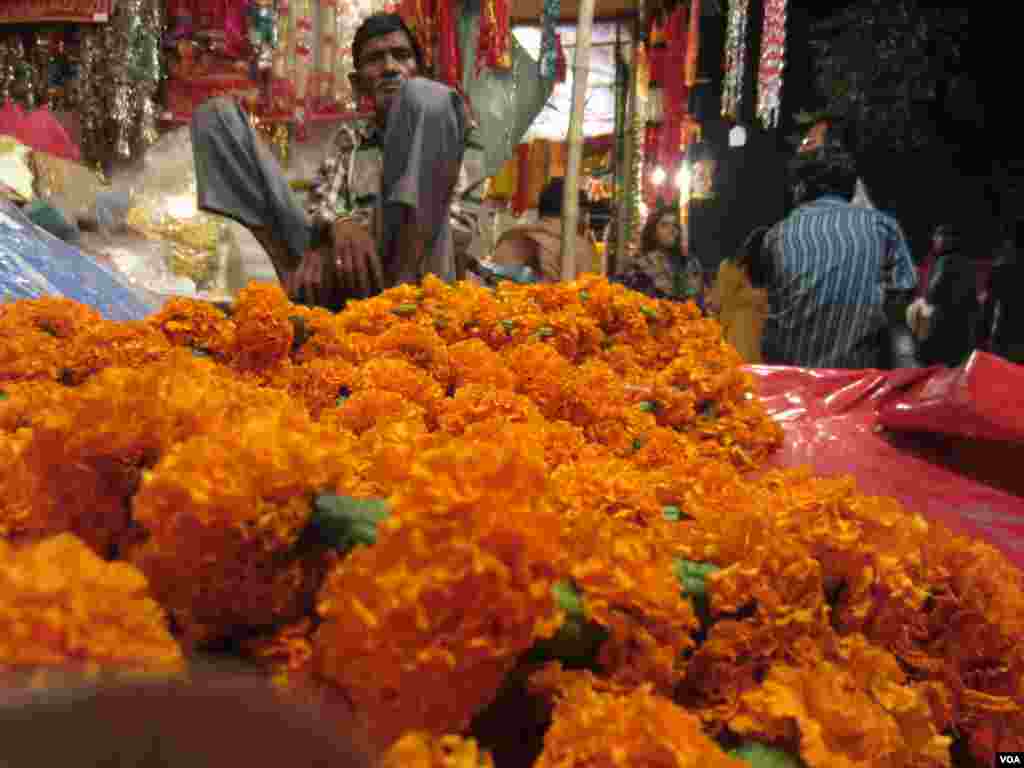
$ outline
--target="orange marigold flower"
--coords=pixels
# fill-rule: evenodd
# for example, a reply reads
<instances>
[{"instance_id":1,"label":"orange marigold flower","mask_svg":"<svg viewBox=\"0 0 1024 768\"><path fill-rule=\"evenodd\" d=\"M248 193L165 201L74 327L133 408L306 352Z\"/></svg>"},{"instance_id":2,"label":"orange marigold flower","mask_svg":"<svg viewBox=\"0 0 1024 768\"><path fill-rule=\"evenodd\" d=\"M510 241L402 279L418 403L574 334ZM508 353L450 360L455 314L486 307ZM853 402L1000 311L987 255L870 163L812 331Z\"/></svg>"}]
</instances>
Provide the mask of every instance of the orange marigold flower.
<instances>
[{"instance_id":1,"label":"orange marigold flower","mask_svg":"<svg viewBox=\"0 0 1024 768\"><path fill-rule=\"evenodd\" d=\"M272 366L288 357L295 339L295 328L291 320L292 307L283 290L278 284L253 282L239 292L232 318L236 327L236 348L234 358L237 365L242 369L256 370Z\"/></svg>"},{"instance_id":2,"label":"orange marigold flower","mask_svg":"<svg viewBox=\"0 0 1024 768\"><path fill-rule=\"evenodd\" d=\"M485 343L477 338L455 343L449 347L449 356L452 369L452 382L457 389L468 384L488 384L498 389L516 389L517 377L504 360Z\"/></svg>"},{"instance_id":3,"label":"orange marigold flower","mask_svg":"<svg viewBox=\"0 0 1024 768\"><path fill-rule=\"evenodd\" d=\"M691 605L683 596L674 573L671 551L654 531L629 523L613 519L587 527L577 524L562 545L569 560L566 565L574 584L582 591L589 618L611 631L601 650L601 666L614 680L635 685L649 683L669 697L682 677L681 654L693 647L692 633L699 626Z\"/></svg>"},{"instance_id":4,"label":"orange marigold flower","mask_svg":"<svg viewBox=\"0 0 1024 768\"><path fill-rule=\"evenodd\" d=\"M323 359L315 359L307 363L295 367L291 372L288 390L293 397L304 404L313 418L317 419L324 411L336 408L340 398L346 397L353 388L357 370L352 364L340 359L327 360Z\"/></svg>"},{"instance_id":5,"label":"orange marigold flower","mask_svg":"<svg viewBox=\"0 0 1024 768\"><path fill-rule=\"evenodd\" d=\"M348 461L352 446L327 437L301 410L286 409L249 414L229 430L197 435L172 447L153 469L146 473L133 503L134 520L144 528L145 539L131 550L129 557L149 576L154 593L169 610L185 640L191 644L222 640L243 629L268 628L297 619L307 611L326 562L318 552L299 558L291 557L292 549L310 517L312 497L320 491L346 491L354 483L355 469Z\"/></svg>"},{"instance_id":6,"label":"orange marigold flower","mask_svg":"<svg viewBox=\"0 0 1024 768\"><path fill-rule=\"evenodd\" d=\"M826 662L812 669L779 666L773 667L761 687L743 695L740 713L729 722L731 730L797 750L811 768L833 765L889 766L922 764L936 767L951 765L949 737L939 735L930 721L927 701L917 691L884 679L865 690L849 672L831 663Z\"/></svg>"},{"instance_id":7,"label":"orange marigold flower","mask_svg":"<svg viewBox=\"0 0 1024 768\"><path fill-rule=\"evenodd\" d=\"M472 384L459 389L455 396L444 400L439 407L438 422L441 429L455 436L463 434L470 425L494 418L510 423L538 423L542 418L538 409L529 398L507 390L499 390L489 385Z\"/></svg>"},{"instance_id":8,"label":"orange marigold flower","mask_svg":"<svg viewBox=\"0 0 1024 768\"><path fill-rule=\"evenodd\" d=\"M64 363L61 377L70 384L77 385L104 369L115 367L136 367L167 357L172 347L162 333L143 322L105 323L87 327L71 338L64 350Z\"/></svg>"},{"instance_id":9,"label":"orange marigold flower","mask_svg":"<svg viewBox=\"0 0 1024 768\"><path fill-rule=\"evenodd\" d=\"M379 526L377 544L357 550L331 572L320 594L318 609L324 620L315 638L317 671L344 690L374 732L376 743L387 746L407 730L424 730L437 734L462 731L475 713L490 702L521 652L556 628L552 591L559 519L544 501L544 464L515 446L475 444L456 440L437 450L420 454L405 485L394 499L392 516Z\"/></svg>"},{"instance_id":10,"label":"orange marigold flower","mask_svg":"<svg viewBox=\"0 0 1024 768\"><path fill-rule=\"evenodd\" d=\"M402 322L392 326L374 339L374 358L386 358L391 357L411 363L427 372L446 390L451 382L452 374L449 353L444 341L433 329L409 322Z\"/></svg>"},{"instance_id":11,"label":"orange marigold flower","mask_svg":"<svg viewBox=\"0 0 1024 768\"><path fill-rule=\"evenodd\" d=\"M51 296L44 296L39 298L8 303L0 305L0 332L3 336L28 326L59 339L68 339L91 326L104 322L99 312L93 308L67 298Z\"/></svg>"},{"instance_id":12,"label":"orange marigold flower","mask_svg":"<svg viewBox=\"0 0 1024 768\"><path fill-rule=\"evenodd\" d=\"M493 760L487 752L482 750L473 739L466 739L456 735L435 736L429 733L420 731L411 731L402 736L388 751L383 757L380 763L380 768L494 768Z\"/></svg>"},{"instance_id":13,"label":"orange marigold flower","mask_svg":"<svg viewBox=\"0 0 1024 768\"><path fill-rule=\"evenodd\" d=\"M669 768L743 768L746 763L728 756L702 731L700 721L667 698L653 694L646 686L625 695L599 692L584 680L566 689L556 705L552 724L544 739L544 749L535 768L639 768L649 766Z\"/></svg>"},{"instance_id":14,"label":"orange marigold flower","mask_svg":"<svg viewBox=\"0 0 1024 768\"><path fill-rule=\"evenodd\" d=\"M228 370L178 349L164 360L137 368L110 368L79 387L66 388L32 427L31 437L20 456L32 485L31 514L18 523L21 528L43 532L74 532L104 556L130 531L132 497L137 489L141 470L154 465L170 446L196 433L233 430L237 418L248 410L259 410L276 403L280 407L291 407L287 395L239 383L230 378Z\"/></svg>"},{"instance_id":15,"label":"orange marigold flower","mask_svg":"<svg viewBox=\"0 0 1024 768\"><path fill-rule=\"evenodd\" d=\"M173 345L191 348L208 353L220 360L227 361L234 351L236 331L235 323L225 315L223 311L209 302L186 298L174 298L165 303L161 311L147 319L147 323L162 332Z\"/></svg>"},{"instance_id":16,"label":"orange marigold flower","mask_svg":"<svg viewBox=\"0 0 1024 768\"><path fill-rule=\"evenodd\" d=\"M366 389L355 392L341 401L334 409L321 412L321 423L347 430L360 435L373 429L377 426L405 422L414 422L425 423L426 412L424 408L398 393L380 389Z\"/></svg>"},{"instance_id":17,"label":"orange marigold flower","mask_svg":"<svg viewBox=\"0 0 1024 768\"><path fill-rule=\"evenodd\" d=\"M65 386L49 379L27 379L20 381L3 383L0 387L6 398L0 398L0 432L11 432L34 425L60 399Z\"/></svg>"},{"instance_id":18,"label":"orange marigold flower","mask_svg":"<svg viewBox=\"0 0 1024 768\"><path fill-rule=\"evenodd\" d=\"M566 420L584 428L604 421L615 420L623 416L621 409L627 404L629 397L624 384L610 367L593 359L584 363L575 369L574 373L563 382L563 398ZM649 420L653 426L653 418Z\"/></svg>"},{"instance_id":19,"label":"orange marigold flower","mask_svg":"<svg viewBox=\"0 0 1024 768\"><path fill-rule=\"evenodd\" d=\"M534 342L509 349L504 355L509 366L518 378L517 391L530 397L538 406L548 419L562 419L565 408L563 397L564 390L574 371L572 364L552 348L542 343Z\"/></svg>"},{"instance_id":20,"label":"orange marigold flower","mask_svg":"<svg viewBox=\"0 0 1024 768\"><path fill-rule=\"evenodd\" d=\"M65 342L49 334L29 326L22 325L11 329L9 333L4 329L0 330L0 383L30 380L59 380L63 369L63 355Z\"/></svg>"},{"instance_id":21,"label":"orange marigold flower","mask_svg":"<svg viewBox=\"0 0 1024 768\"><path fill-rule=\"evenodd\" d=\"M7 670L49 666L78 667L87 672L108 668L174 674L185 669L182 653L168 631L164 611L149 595L146 578L130 564L105 562L75 537L65 533L18 549L0 540L0 667Z\"/></svg>"},{"instance_id":22,"label":"orange marigold flower","mask_svg":"<svg viewBox=\"0 0 1024 768\"><path fill-rule=\"evenodd\" d=\"M434 418L445 393L441 385L426 372L403 360L388 358L371 360L357 368L352 392L357 392L377 389L395 393L422 407Z\"/></svg>"}]
</instances>

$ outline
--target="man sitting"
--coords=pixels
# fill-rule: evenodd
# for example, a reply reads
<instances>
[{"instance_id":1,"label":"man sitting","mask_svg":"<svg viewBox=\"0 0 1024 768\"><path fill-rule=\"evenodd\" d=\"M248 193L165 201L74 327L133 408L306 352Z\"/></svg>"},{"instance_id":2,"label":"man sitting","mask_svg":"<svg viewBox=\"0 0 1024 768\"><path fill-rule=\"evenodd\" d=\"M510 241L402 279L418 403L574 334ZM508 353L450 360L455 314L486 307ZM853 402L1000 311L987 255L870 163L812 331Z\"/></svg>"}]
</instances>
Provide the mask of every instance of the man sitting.
<instances>
[{"instance_id":1,"label":"man sitting","mask_svg":"<svg viewBox=\"0 0 1024 768\"><path fill-rule=\"evenodd\" d=\"M546 282L575 279L578 274L596 271L596 250L590 240L582 234L576 234L574 268L571 274L562 275L561 247L564 181L561 177L549 182L542 191L538 203L539 220L537 224L513 227L501 235L492 260L498 266L516 268L529 267ZM585 209L586 199L580 192L580 210Z\"/></svg>"},{"instance_id":2,"label":"man sitting","mask_svg":"<svg viewBox=\"0 0 1024 768\"><path fill-rule=\"evenodd\" d=\"M416 40L398 14L373 14L362 24L354 37L352 86L357 94L372 101L375 116L369 125L341 129L315 183L308 212L296 202L276 160L258 138L239 104L231 98L215 98L198 108L191 123L200 209L231 217L249 228L268 252L281 281L293 300L339 309L347 299L368 297L399 283L420 281L428 272L450 281L456 272L450 216L452 200L459 182L468 131L466 105L454 90L425 78L424 57Z\"/></svg>"}]
</instances>

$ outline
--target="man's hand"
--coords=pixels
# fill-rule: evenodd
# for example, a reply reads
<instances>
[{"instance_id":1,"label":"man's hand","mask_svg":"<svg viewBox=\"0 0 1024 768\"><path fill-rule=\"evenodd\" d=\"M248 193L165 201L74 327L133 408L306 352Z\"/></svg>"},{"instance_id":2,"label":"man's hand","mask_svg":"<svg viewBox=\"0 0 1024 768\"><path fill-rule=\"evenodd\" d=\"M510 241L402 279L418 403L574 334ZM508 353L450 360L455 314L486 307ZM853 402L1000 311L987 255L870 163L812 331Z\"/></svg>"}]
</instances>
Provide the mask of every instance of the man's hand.
<instances>
[{"instance_id":1,"label":"man's hand","mask_svg":"<svg viewBox=\"0 0 1024 768\"><path fill-rule=\"evenodd\" d=\"M383 286L376 250L376 243L364 225L354 220L340 220L334 226L332 255L334 268L341 284L349 296L356 298L366 298L382 290Z\"/></svg>"},{"instance_id":2,"label":"man's hand","mask_svg":"<svg viewBox=\"0 0 1024 768\"><path fill-rule=\"evenodd\" d=\"M333 271L328 269L329 261L329 253L326 247L320 247L306 252L297 268L286 279L285 288L292 301L313 305L324 305L336 282Z\"/></svg>"},{"instance_id":3,"label":"man's hand","mask_svg":"<svg viewBox=\"0 0 1024 768\"><path fill-rule=\"evenodd\" d=\"M339 310L348 298L366 298L382 290L374 240L363 225L353 220L341 220L333 226L331 241L307 252L299 265L286 279L286 289L292 300Z\"/></svg>"}]
</instances>

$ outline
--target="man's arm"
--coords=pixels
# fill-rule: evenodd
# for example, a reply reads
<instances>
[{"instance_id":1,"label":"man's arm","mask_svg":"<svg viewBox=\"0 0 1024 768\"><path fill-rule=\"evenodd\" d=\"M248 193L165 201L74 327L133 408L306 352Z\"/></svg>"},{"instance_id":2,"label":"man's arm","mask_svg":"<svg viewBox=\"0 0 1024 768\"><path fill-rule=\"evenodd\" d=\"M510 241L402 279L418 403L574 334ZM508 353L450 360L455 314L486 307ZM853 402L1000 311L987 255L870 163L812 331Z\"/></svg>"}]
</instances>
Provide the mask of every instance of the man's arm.
<instances>
[{"instance_id":1,"label":"man's arm","mask_svg":"<svg viewBox=\"0 0 1024 768\"><path fill-rule=\"evenodd\" d=\"M455 91L439 83L418 78L404 82L397 102L392 106L384 139L382 186L382 223L384 268L399 282L419 279L430 267L436 269L441 265L427 265L426 260L441 230L447 223L452 198L462 162L465 144L466 120L464 104ZM454 263L443 267L454 273Z\"/></svg>"},{"instance_id":2,"label":"man's arm","mask_svg":"<svg viewBox=\"0 0 1024 768\"><path fill-rule=\"evenodd\" d=\"M898 223L890 220L889 225L891 227L889 239L891 274L886 290L885 303L886 316L890 327L899 326L906 326L906 310L913 298L913 293L918 281L917 271L913 261L908 243Z\"/></svg>"}]
</instances>

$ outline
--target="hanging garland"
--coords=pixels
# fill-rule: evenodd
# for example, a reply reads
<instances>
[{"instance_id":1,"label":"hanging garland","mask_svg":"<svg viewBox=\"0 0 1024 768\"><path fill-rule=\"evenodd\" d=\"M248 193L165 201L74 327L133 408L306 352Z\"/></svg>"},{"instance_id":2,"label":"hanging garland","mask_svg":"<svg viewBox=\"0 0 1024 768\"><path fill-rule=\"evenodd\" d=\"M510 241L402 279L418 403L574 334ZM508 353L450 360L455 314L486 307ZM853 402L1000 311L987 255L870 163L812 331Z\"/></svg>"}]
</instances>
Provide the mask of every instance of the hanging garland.
<instances>
[{"instance_id":1,"label":"hanging garland","mask_svg":"<svg viewBox=\"0 0 1024 768\"><path fill-rule=\"evenodd\" d=\"M785 62L787 6L786 0L766 0L758 83L759 90L757 115L765 127L773 127L777 126L781 103L781 93L783 82L783 71Z\"/></svg>"},{"instance_id":2,"label":"hanging garland","mask_svg":"<svg viewBox=\"0 0 1024 768\"><path fill-rule=\"evenodd\" d=\"M496 69L507 70L511 68L510 31L510 9L508 0L483 0L480 21L480 31L476 64L478 73L485 67Z\"/></svg>"},{"instance_id":3,"label":"hanging garland","mask_svg":"<svg viewBox=\"0 0 1024 768\"><path fill-rule=\"evenodd\" d=\"M458 41L458 17L451 0L440 0L438 4L437 25L438 47L438 59L437 63L438 75L442 81L453 87L461 90L463 75L462 59Z\"/></svg>"},{"instance_id":4,"label":"hanging garland","mask_svg":"<svg viewBox=\"0 0 1024 768\"><path fill-rule=\"evenodd\" d=\"M545 0L541 21L542 30L540 52L540 77L544 79L553 79L557 76L558 62L558 43L557 26L561 13L561 0Z\"/></svg>"},{"instance_id":5,"label":"hanging garland","mask_svg":"<svg viewBox=\"0 0 1024 768\"><path fill-rule=\"evenodd\" d=\"M729 11L726 41L725 64L725 73L723 86L722 113L725 117L735 120L738 116L743 94L743 88L746 64L746 57L749 14L749 0L732 0Z\"/></svg>"}]
</instances>

